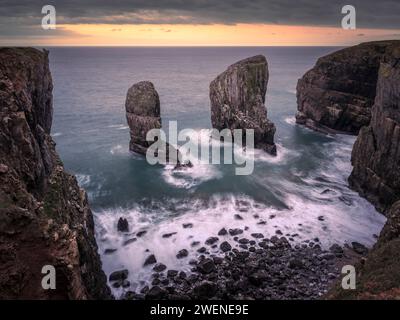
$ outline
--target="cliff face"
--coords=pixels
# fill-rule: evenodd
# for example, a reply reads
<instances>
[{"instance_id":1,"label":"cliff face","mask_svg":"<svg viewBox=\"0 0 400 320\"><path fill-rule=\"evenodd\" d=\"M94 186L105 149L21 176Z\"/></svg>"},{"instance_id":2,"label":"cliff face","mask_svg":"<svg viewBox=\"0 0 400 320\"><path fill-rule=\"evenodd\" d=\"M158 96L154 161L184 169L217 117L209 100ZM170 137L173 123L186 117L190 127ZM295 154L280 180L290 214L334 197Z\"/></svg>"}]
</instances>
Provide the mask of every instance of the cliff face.
<instances>
[{"instance_id":1,"label":"cliff face","mask_svg":"<svg viewBox=\"0 0 400 320\"><path fill-rule=\"evenodd\" d=\"M55 150L55 144L50 135L52 119L52 80L48 63L48 53L30 48L1 48L0 53L0 237L0 297L10 299L101 299L110 298L110 292L101 265L94 236L94 227L92 214L88 204L85 191L80 189L75 178L64 171L63 166ZM44 265L53 265L56 270L56 290L44 290L41 285L43 275L41 271Z\"/></svg>"},{"instance_id":2,"label":"cliff face","mask_svg":"<svg viewBox=\"0 0 400 320\"><path fill-rule=\"evenodd\" d=\"M333 298L382 299L398 299L400 295L400 163L400 44L393 44L387 51L380 64L375 103L372 109L372 116L370 125L362 128L353 149L352 155L353 171L349 179L350 185L362 195L375 205L377 209L385 214L388 219L375 245L364 261L356 265L357 277L357 283L356 290L342 290L337 284L328 297Z\"/></svg>"},{"instance_id":3,"label":"cliff face","mask_svg":"<svg viewBox=\"0 0 400 320\"><path fill-rule=\"evenodd\" d=\"M226 129L254 129L254 144L256 148L263 149L271 154L276 154L276 147L274 143L275 125L267 119L267 112L264 104L269 76L268 65L265 57L261 55L242 60L232 65L224 72L215 78L210 85L211 115L212 126L219 130Z\"/></svg>"},{"instance_id":4,"label":"cliff face","mask_svg":"<svg viewBox=\"0 0 400 320\"><path fill-rule=\"evenodd\" d=\"M386 212L396 200L400 200L400 44L392 46L380 65L378 82L377 86L375 103L372 109L372 117L370 125L362 128L353 148L352 157L353 170L349 179L351 187L356 190L376 206L379 211Z\"/></svg>"},{"instance_id":5,"label":"cliff face","mask_svg":"<svg viewBox=\"0 0 400 320\"><path fill-rule=\"evenodd\" d=\"M297 123L305 125L315 130L326 132L342 132L357 135L361 127L369 124L371 117L371 109L374 102L380 62L389 48L400 41L382 41L365 43L338 51L319 59L314 68L309 71L297 82L297 96L298 112L296 116Z\"/></svg>"}]
</instances>

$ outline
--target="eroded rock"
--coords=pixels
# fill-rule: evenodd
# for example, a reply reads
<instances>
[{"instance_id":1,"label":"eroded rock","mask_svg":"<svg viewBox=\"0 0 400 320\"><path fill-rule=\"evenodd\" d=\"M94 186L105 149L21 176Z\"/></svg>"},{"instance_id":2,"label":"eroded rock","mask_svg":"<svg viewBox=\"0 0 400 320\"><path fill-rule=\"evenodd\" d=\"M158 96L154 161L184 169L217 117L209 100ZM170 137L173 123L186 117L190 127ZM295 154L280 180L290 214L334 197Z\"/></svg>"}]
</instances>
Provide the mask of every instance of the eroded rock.
<instances>
[{"instance_id":1,"label":"eroded rock","mask_svg":"<svg viewBox=\"0 0 400 320\"><path fill-rule=\"evenodd\" d=\"M227 129L254 129L254 144L256 148L260 148L271 154L276 155L276 147L274 142L275 126L267 117L267 111L264 104L269 75L267 60L263 55L258 55L240 61L228 67L226 71L222 73L213 80L210 85L211 115L211 120L213 128L220 130Z\"/></svg>"},{"instance_id":2,"label":"eroded rock","mask_svg":"<svg viewBox=\"0 0 400 320\"><path fill-rule=\"evenodd\" d=\"M380 62L392 44L400 41L381 41L366 43L340 50L319 59L314 67L310 70L297 82L297 96L298 112L295 121L315 130L331 133L343 132L357 135L361 127L368 125L371 119L371 109L375 98Z\"/></svg>"}]
</instances>

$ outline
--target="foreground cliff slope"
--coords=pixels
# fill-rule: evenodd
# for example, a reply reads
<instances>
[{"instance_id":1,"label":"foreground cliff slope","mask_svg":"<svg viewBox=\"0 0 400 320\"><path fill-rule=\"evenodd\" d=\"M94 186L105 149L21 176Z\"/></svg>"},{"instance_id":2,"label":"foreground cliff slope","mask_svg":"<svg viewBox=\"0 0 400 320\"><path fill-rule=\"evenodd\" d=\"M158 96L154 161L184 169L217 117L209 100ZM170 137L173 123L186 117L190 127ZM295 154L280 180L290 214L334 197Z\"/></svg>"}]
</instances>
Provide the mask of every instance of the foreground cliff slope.
<instances>
[{"instance_id":1,"label":"foreground cliff slope","mask_svg":"<svg viewBox=\"0 0 400 320\"><path fill-rule=\"evenodd\" d=\"M328 296L331 298L384 299L400 299L400 293L400 44L396 43L391 46L382 60L379 69L375 102L373 107L370 125L362 128L353 149L352 156L353 171L349 179L350 185L375 205L377 209L385 214L388 219L382 231L376 244L366 258L356 266L357 276L356 290L342 290L338 284Z\"/></svg>"},{"instance_id":2,"label":"foreground cliff slope","mask_svg":"<svg viewBox=\"0 0 400 320\"><path fill-rule=\"evenodd\" d=\"M110 292L106 284L106 277L102 270L95 240L93 218L84 190L80 189L75 178L64 171L63 166L55 150L55 144L50 136L53 109L52 104L52 78L49 70L48 53L30 48L0 48L0 55L0 290L0 299L104 299L110 297ZM56 270L56 290L44 290L41 285L42 277L41 270L44 265L53 265Z\"/></svg>"},{"instance_id":3,"label":"foreground cliff slope","mask_svg":"<svg viewBox=\"0 0 400 320\"><path fill-rule=\"evenodd\" d=\"M297 86L297 96L298 112L296 116L297 123L305 125L310 128L325 132L342 132L356 135L362 127L369 124L371 117L371 109L375 99L378 74L381 60L393 45L398 45L400 41L393 40L364 43L338 51L318 59L317 64L299 80Z\"/></svg>"},{"instance_id":4,"label":"foreground cliff slope","mask_svg":"<svg viewBox=\"0 0 400 320\"><path fill-rule=\"evenodd\" d=\"M213 80L210 85L211 115L211 120L213 128L220 130L227 129L254 129L254 146L274 155L276 154L276 146L274 142L274 136L276 129L274 125L267 117L267 111L265 105L265 98L269 76L268 66L266 58L261 55L257 55L240 61L228 67L226 71L222 73Z\"/></svg>"}]
</instances>

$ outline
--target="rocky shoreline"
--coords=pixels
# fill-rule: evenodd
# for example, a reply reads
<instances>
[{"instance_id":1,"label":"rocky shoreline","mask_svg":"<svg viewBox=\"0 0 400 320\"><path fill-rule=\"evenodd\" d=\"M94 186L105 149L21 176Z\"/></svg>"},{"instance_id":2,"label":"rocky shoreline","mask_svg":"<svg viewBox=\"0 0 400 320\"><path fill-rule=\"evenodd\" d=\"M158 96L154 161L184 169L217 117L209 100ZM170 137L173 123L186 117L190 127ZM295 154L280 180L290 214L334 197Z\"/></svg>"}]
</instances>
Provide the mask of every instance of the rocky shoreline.
<instances>
[{"instance_id":1,"label":"rocky shoreline","mask_svg":"<svg viewBox=\"0 0 400 320\"><path fill-rule=\"evenodd\" d=\"M226 299L239 300L282 299L319 299L327 293L341 275L342 265L353 264L367 253L369 249L358 243L352 243L352 249L348 246L342 247L336 244L331 246L328 250L322 249L318 238L297 243L293 241L292 235L282 236L277 235L265 239L262 233L252 234L250 239L241 236L241 229L229 230L222 229L218 237L209 237L197 251L199 255L197 259L190 259L191 271L187 272L178 270L168 269L166 265L157 262L154 256L146 260L145 266L151 266L153 271L151 285L146 285L135 291L127 291L122 298L127 300L160 299L176 300L187 299ZM118 270L110 275L110 281L113 286L123 286L127 284L128 270ZM219 247L219 254L211 253L209 249ZM176 258L181 258L180 250ZM282 234L278 229L277 234Z\"/></svg>"}]
</instances>

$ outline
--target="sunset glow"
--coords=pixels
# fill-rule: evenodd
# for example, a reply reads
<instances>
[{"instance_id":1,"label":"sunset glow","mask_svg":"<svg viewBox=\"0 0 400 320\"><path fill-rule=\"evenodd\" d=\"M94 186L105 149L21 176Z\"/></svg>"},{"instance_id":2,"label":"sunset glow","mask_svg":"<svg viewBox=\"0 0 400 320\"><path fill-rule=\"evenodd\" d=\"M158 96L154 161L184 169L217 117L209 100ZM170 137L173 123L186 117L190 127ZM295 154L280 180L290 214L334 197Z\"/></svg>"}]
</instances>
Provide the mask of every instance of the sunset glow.
<instances>
[{"instance_id":1,"label":"sunset glow","mask_svg":"<svg viewBox=\"0 0 400 320\"><path fill-rule=\"evenodd\" d=\"M135 25L87 24L66 24L57 26L57 31L62 34L52 35L53 31L42 30L43 37L24 41L24 45L69 46L323 46L350 45L366 41L400 38L400 30L368 29L344 30L338 27L289 26L266 24L238 24L234 25L214 24L210 25L168 24L163 25L145 24ZM16 45L20 44L21 39L14 39Z\"/></svg>"}]
</instances>

